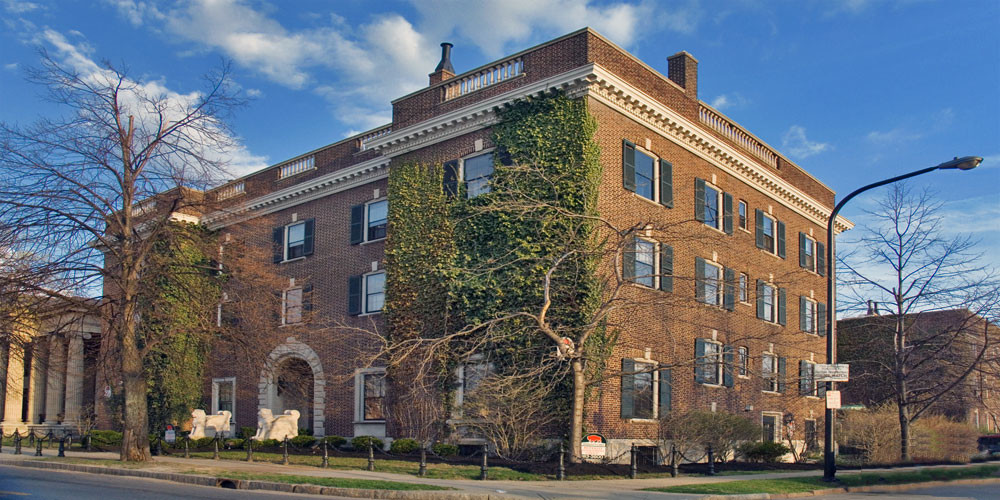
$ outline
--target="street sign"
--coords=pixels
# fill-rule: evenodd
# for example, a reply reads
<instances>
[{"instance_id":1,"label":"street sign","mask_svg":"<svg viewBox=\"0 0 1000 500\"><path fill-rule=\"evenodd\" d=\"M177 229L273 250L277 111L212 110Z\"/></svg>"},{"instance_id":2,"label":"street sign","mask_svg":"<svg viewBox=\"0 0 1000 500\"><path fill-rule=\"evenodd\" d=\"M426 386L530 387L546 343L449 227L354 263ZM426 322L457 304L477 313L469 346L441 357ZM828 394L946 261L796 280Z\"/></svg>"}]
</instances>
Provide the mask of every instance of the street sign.
<instances>
[{"instance_id":1,"label":"street sign","mask_svg":"<svg viewBox=\"0 0 1000 500\"><path fill-rule=\"evenodd\" d=\"M581 444L581 454L586 457L607 457L607 444L606 440L602 435L596 434L588 434L583 437Z\"/></svg>"},{"instance_id":2,"label":"street sign","mask_svg":"<svg viewBox=\"0 0 1000 500\"><path fill-rule=\"evenodd\" d=\"M837 409L841 408L841 391L826 391L826 409Z\"/></svg>"},{"instance_id":3,"label":"street sign","mask_svg":"<svg viewBox=\"0 0 1000 500\"><path fill-rule=\"evenodd\" d=\"M845 382L849 380L849 364L816 364L814 367L814 377L816 382Z\"/></svg>"}]
</instances>

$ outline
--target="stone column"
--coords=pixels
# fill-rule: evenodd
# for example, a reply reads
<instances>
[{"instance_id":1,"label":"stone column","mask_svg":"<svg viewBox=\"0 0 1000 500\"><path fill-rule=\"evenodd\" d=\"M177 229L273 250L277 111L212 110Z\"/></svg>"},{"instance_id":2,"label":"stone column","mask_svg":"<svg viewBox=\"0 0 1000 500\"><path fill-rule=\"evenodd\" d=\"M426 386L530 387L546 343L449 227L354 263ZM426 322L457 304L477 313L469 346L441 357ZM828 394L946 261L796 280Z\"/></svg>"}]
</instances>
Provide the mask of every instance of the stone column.
<instances>
[{"instance_id":1,"label":"stone column","mask_svg":"<svg viewBox=\"0 0 1000 500\"><path fill-rule=\"evenodd\" d=\"M47 359L47 345L44 337L34 337L32 344L32 352L29 378L28 421L29 424L38 424L42 423L41 415L45 414L45 400L47 368L46 357Z\"/></svg>"},{"instance_id":2,"label":"stone column","mask_svg":"<svg viewBox=\"0 0 1000 500\"><path fill-rule=\"evenodd\" d=\"M53 336L49 338L49 351L47 377L45 425L56 425L60 420L63 409L63 394L66 378L66 346L64 338Z\"/></svg>"},{"instance_id":3,"label":"stone column","mask_svg":"<svg viewBox=\"0 0 1000 500\"><path fill-rule=\"evenodd\" d=\"M64 423L71 424L76 423L80 417L84 390L84 346L83 338L78 334L72 334L69 341L66 362Z\"/></svg>"},{"instance_id":4,"label":"stone column","mask_svg":"<svg viewBox=\"0 0 1000 500\"><path fill-rule=\"evenodd\" d=\"M8 346L6 378L6 384L3 425L4 430L8 433L19 427L22 421L22 405L24 381L24 349L20 342L16 340Z\"/></svg>"}]
</instances>

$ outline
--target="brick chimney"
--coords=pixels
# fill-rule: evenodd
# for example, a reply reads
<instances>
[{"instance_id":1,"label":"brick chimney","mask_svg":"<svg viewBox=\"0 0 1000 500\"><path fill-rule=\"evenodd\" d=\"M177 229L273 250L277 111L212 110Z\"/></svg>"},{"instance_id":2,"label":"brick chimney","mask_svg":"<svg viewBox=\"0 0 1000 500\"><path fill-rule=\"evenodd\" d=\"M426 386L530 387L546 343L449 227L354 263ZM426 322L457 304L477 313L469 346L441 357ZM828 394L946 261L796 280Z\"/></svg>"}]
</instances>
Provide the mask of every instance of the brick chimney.
<instances>
[{"instance_id":1,"label":"brick chimney","mask_svg":"<svg viewBox=\"0 0 1000 500\"><path fill-rule=\"evenodd\" d=\"M453 44L446 42L441 43L442 51L441 59L433 73L429 74L429 85L433 86L436 84L449 79L455 76L455 72L450 59L450 55Z\"/></svg>"},{"instance_id":2,"label":"brick chimney","mask_svg":"<svg viewBox=\"0 0 1000 500\"><path fill-rule=\"evenodd\" d=\"M685 94L690 98L697 101L698 97L697 86L697 69L698 61L692 55L685 51L681 51L674 55L667 58L668 62L668 78L685 89Z\"/></svg>"}]
</instances>

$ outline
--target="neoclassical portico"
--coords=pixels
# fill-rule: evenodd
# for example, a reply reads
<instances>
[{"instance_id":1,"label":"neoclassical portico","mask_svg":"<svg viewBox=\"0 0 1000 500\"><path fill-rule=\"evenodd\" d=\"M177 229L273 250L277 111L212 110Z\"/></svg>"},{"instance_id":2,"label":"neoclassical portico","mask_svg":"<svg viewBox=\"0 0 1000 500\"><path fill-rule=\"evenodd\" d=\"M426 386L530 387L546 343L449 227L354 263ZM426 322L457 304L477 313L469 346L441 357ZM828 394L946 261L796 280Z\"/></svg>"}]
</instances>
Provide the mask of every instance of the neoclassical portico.
<instances>
[{"instance_id":1,"label":"neoclassical portico","mask_svg":"<svg viewBox=\"0 0 1000 500\"><path fill-rule=\"evenodd\" d=\"M57 430L75 433L84 407L86 382L84 340L100 334L100 321L91 315L71 314L45 321L38 331L23 333L19 339L2 348L0 359L0 380L3 380L3 419L0 423L3 433Z\"/></svg>"}]
</instances>

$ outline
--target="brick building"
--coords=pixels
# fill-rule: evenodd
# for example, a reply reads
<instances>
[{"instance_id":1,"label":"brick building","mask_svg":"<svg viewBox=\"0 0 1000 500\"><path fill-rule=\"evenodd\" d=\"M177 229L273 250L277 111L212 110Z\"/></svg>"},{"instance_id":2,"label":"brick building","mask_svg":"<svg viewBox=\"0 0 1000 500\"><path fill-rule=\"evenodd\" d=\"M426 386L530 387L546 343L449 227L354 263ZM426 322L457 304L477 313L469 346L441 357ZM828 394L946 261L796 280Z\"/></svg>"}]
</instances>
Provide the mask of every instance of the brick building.
<instances>
[{"instance_id":1,"label":"brick building","mask_svg":"<svg viewBox=\"0 0 1000 500\"><path fill-rule=\"evenodd\" d=\"M810 364L823 361L825 301L824 227L835 198L833 191L736 123L698 99L698 61L685 51L669 56L666 77L590 29L583 29L456 76L444 45L442 61L430 76L429 86L393 101L393 123L303 154L220 187L210 194L229 208L201 216L201 222L221 232L245 219L266 217L274 226L258 238L275 243L274 265L290 280L283 296L282 325L300 322L303 309L349 326L385 328L380 312L384 303L387 178L391 165L406 162L452 163L471 196L486 188L494 165L491 131L498 106L555 90L584 101L595 120L603 174L597 202L600 215L626 225L640 219L671 224L687 223L695 237L672 245L637 237L629 264L637 282L626 292L637 297L668 293L691 299L688 307L613 320L626 326L608 361L609 376L589 400L585 427L608 438L610 455L656 435L657 419L666 410L702 409L743 414L764 426L767 439L778 439L782 419L794 422L797 442L814 442L824 407L811 376ZM292 335L278 335L268 361L275 370L247 374L217 359L211 369L211 411L230 410L239 426L254 426L258 408L301 409L300 425L319 435L385 435L386 385L380 368L362 368L352 354L357 346L305 328ZM281 379L307 381L308 390L292 397ZM659 371L660 362L686 367ZM693 279L676 279L667 291L667 275ZM838 232L851 228L841 219Z\"/></svg>"}]
</instances>

